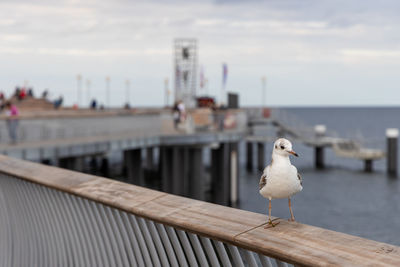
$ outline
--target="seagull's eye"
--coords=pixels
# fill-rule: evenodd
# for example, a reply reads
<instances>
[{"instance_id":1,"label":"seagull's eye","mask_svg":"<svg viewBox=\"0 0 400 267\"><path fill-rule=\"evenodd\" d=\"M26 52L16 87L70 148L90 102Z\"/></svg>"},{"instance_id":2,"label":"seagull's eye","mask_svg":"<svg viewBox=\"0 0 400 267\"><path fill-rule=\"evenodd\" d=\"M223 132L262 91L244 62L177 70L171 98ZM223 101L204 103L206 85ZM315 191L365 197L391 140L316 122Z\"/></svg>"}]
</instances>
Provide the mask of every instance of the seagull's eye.
<instances>
[{"instance_id":1,"label":"seagull's eye","mask_svg":"<svg viewBox=\"0 0 400 267\"><path fill-rule=\"evenodd\" d=\"M275 146L276 150L278 147L276 144Z\"/></svg>"},{"instance_id":2,"label":"seagull's eye","mask_svg":"<svg viewBox=\"0 0 400 267\"><path fill-rule=\"evenodd\" d=\"M283 150L285 147L284 146L280 146L281 149Z\"/></svg>"}]
</instances>

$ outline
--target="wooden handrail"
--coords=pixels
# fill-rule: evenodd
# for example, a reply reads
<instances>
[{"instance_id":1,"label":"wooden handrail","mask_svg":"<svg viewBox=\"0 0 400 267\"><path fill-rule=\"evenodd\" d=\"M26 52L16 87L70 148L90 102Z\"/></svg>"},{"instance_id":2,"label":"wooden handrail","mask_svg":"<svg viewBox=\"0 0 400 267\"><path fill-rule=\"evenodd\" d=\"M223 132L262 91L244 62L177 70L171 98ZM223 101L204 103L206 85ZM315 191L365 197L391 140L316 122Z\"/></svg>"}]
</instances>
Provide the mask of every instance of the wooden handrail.
<instances>
[{"instance_id":1,"label":"wooden handrail","mask_svg":"<svg viewBox=\"0 0 400 267\"><path fill-rule=\"evenodd\" d=\"M298 265L315 266L400 266L400 247L299 223L290 223L284 220L275 228L264 229L266 219L265 215L222 206L177 196L108 179L7 157L0 154L0 173L49 187L105 204L110 206L136 215L180 229L225 242L278 259Z\"/></svg>"}]
</instances>

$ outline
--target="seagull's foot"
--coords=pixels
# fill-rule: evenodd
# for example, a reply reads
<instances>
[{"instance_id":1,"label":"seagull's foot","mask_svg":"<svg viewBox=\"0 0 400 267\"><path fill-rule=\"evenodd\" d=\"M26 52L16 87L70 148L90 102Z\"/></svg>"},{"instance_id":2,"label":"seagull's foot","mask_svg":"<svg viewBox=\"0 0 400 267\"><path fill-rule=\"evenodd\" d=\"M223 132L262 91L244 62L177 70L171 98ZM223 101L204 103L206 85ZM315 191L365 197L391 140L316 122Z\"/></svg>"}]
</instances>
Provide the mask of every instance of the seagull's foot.
<instances>
[{"instance_id":1,"label":"seagull's foot","mask_svg":"<svg viewBox=\"0 0 400 267\"><path fill-rule=\"evenodd\" d=\"M295 218L294 217L287 220L290 222L296 222Z\"/></svg>"},{"instance_id":2,"label":"seagull's foot","mask_svg":"<svg viewBox=\"0 0 400 267\"><path fill-rule=\"evenodd\" d=\"M272 220L269 219L269 220L264 228L264 229L268 229L269 228L274 227L280 223L280 222L273 223L273 221L277 220L280 218L276 218Z\"/></svg>"}]
</instances>

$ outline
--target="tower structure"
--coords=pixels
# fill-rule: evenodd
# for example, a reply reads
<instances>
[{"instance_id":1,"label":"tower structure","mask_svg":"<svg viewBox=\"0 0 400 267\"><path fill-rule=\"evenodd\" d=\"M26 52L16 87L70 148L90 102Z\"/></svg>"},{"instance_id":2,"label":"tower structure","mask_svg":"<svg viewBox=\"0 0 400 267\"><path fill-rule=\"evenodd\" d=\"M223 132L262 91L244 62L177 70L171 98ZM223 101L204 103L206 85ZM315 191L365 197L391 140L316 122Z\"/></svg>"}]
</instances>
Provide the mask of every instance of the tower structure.
<instances>
[{"instance_id":1,"label":"tower structure","mask_svg":"<svg viewBox=\"0 0 400 267\"><path fill-rule=\"evenodd\" d=\"M196 84L197 70L197 39L180 38L174 40L174 50L175 92L175 101L183 100L185 106L191 108L195 106L195 101L197 82Z\"/></svg>"}]
</instances>

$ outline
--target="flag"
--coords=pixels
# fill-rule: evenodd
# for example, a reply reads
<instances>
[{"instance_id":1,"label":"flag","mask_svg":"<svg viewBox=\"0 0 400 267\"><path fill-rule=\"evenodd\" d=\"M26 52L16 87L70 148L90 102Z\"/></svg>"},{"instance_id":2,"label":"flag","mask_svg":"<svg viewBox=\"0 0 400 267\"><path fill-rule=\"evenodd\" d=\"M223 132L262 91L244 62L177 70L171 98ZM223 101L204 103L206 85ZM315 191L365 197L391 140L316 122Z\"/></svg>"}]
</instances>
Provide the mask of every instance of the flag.
<instances>
[{"instance_id":1,"label":"flag","mask_svg":"<svg viewBox=\"0 0 400 267\"><path fill-rule=\"evenodd\" d=\"M204 69L203 65L202 67L201 65L200 72L200 88L204 88L205 84Z\"/></svg>"},{"instance_id":2,"label":"flag","mask_svg":"<svg viewBox=\"0 0 400 267\"><path fill-rule=\"evenodd\" d=\"M226 63L223 63L223 87L225 87L227 79L228 71L228 67Z\"/></svg>"}]
</instances>

